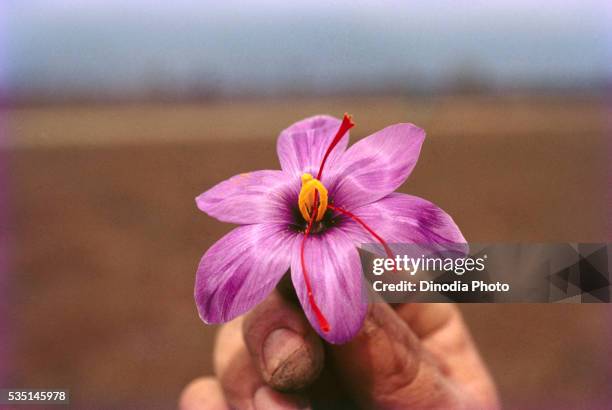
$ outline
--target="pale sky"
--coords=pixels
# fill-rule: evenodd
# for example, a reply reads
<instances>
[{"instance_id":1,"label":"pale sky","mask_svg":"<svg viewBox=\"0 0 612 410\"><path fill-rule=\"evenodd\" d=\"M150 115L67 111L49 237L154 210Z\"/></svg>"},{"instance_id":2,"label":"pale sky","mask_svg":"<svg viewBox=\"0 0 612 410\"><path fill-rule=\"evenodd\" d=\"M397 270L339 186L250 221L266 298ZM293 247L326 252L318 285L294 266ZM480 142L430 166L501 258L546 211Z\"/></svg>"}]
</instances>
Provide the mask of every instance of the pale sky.
<instances>
[{"instance_id":1,"label":"pale sky","mask_svg":"<svg viewBox=\"0 0 612 410\"><path fill-rule=\"evenodd\" d=\"M488 17L529 18L544 21L558 22L583 18L596 19L603 16L604 10L611 10L608 0L577 0L536 2L531 0L437 0L424 2L418 1L343 0L323 1L294 0L289 2L282 0L264 0L254 1L232 0L201 0L197 1L177 0L172 1L132 0L3 0L7 12L14 16L21 16L25 15L52 18L58 15L63 16L79 14L109 14L129 12L148 15L156 15L173 17L197 14L263 15L278 14L293 15L297 13L318 13L323 15L332 12L389 16L408 15L418 18L449 20L484 20Z\"/></svg>"},{"instance_id":2,"label":"pale sky","mask_svg":"<svg viewBox=\"0 0 612 410\"><path fill-rule=\"evenodd\" d=\"M374 81L408 72L417 74L432 82L471 64L495 81L533 81L568 78L581 81L599 76L606 70L612 74L611 0L534 1L530 0L494 1L475 0L397 1L338 0L334 1L280 0L246 1L233 0L165 1L137 0L0 0L0 79L9 77L12 85L19 87L39 86L68 87L96 86L105 87L146 86L137 82L150 77L186 86L197 76L210 75L221 83L247 87L254 83L270 85L279 78L286 83L300 82L323 87L342 79L350 81Z\"/></svg>"}]
</instances>

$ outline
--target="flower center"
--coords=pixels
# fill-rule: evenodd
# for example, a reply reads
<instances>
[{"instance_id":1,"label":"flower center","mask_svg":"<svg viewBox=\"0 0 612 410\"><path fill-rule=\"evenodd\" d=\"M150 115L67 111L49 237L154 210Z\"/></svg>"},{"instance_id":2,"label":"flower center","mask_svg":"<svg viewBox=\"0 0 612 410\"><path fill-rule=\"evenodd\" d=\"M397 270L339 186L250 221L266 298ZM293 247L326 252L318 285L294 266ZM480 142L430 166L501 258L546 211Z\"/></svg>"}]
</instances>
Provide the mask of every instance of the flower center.
<instances>
[{"instance_id":1,"label":"flower center","mask_svg":"<svg viewBox=\"0 0 612 410\"><path fill-rule=\"evenodd\" d=\"M311 220L311 215L315 216L313 211L316 207L317 210L315 219L318 223L322 219L327 209L328 201L328 192L324 185L317 179L315 179L310 173L304 173L301 178L302 182L302 186L299 194L298 201L299 209L305 221L310 222Z\"/></svg>"}]
</instances>

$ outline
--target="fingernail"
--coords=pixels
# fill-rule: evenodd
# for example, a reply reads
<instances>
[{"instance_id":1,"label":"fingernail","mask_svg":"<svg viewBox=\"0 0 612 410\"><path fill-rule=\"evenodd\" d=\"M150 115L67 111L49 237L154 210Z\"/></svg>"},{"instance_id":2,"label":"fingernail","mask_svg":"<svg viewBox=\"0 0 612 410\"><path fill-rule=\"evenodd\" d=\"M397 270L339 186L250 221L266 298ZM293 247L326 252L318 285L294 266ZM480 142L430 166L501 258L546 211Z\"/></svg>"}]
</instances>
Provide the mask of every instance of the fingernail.
<instances>
[{"instance_id":1,"label":"fingernail","mask_svg":"<svg viewBox=\"0 0 612 410\"><path fill-rule=\"evenodd\" d=\"M256 392L254 398L254 406L256 410L283 410L310 409L308 402L303 397L279 393L268 386L261 386Z\"/></svg>"},{"instance_id":2,"label":"fingernail","mask_svg":"<svg viewBox=\"0 0 612 410\"><path fill-rule=\"evenodd\" d=\"M305 342L303 337L297 333L289 329L281 328L272 331L266 338L263 344L263 359L266 371L271 375L275 373L295 352L303 348Z\"/></svg>"},{"instance_id":3,"label":"fingernail","mask_svg":"<svg viewBox=\"0 0 612 410\"><path fill-rule=\"evenodd\" d=\"M312 347L312 343L307 343L303 336L286 328L273 330L264 341L262 354L265 368L261 371L265 381L276 390L287 392L299 391L313 382L319 374L322 367L322 361L323 353L315 354Z\"/></svg>"}]
</instances>

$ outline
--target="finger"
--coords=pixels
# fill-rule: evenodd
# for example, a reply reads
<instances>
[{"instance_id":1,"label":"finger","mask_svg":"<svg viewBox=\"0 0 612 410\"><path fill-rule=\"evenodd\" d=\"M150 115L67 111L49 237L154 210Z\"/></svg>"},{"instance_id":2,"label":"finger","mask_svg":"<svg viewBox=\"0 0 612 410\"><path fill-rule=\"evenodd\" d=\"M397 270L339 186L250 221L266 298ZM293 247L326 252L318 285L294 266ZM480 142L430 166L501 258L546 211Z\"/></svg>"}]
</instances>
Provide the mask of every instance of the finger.
<instances>
[{"instance_id":1,"label":"finger","mask_svg":"<svg viewBox=\"0 0 612 410\"><path fill-rule=\"evenodd\" d=\"M214 355L214 366L224 395L230 408L235 409L299 409L305 407L305 400L298 396L274 392L270 392L270 388L266 386L245 345L242 330L243 319L239 318L222 327L217 337Z\"/></svg>"},{"instance_id":2,"label":"finger","mask_svg":"<svg viewBox=\"0 0 612 410\"><path fill-rule=\"evenodd\" d=\"M271 386L280 391L297 391L304 388L314 382L323 367L324 355L322 343L300 310L279 293L275 292L253 310L245 319L243 326L245 341L246 345L264 380Z\"/></svg>"},{"instance_id":3,"label":"finger","mask_svg":"<svg viewBox=\"0 0 612 410\"><path fill-rule=\"evenodd\" d=\"M191 382L182 392L179 402L179 410L230 410L223 396L222 390L218 381L211 377L202 377Z\"/></svg>"},{"instance_id":4,"label":"finger","mask_svg":"<svg viewBox=\"0 0 612 410\"><path fill-rule=\"evenodd\" d=\"M251 358L243 343L242 332L242 318L238 318L221 327L217 336L214 352L213 362L215 371L226 399L231 408L236 409L255 409L253 400L257 389L264 383L259 373L253 365Z\"/></svg>"},{"instance_id":5,"label":"finger","mask_svg":"<svg viewBox=\"0 0 612 410\"><path fill-rule=\"evenodd\" d=\"M264 385L257 390L254 398L255 408L263 410L282 410L305 409L310 409L308 402L303 397L281 393L268 386Z\"/></svg>"},{"instance_id":6,"label":"finger","mask_svg":"<svg viewBox=\"0 0 612 410\"><path fill-rule=\"evenodd\" d=\"M394 306L395 310L402 320L408 324L410 328L421 340L445 326L459 314L458 310L454 304L446 303L407 303L405 304L398 304Z\"/></svg>"},{"instance_id":7,"label":"finger","mask_svg":"<svg viewBox=\"0 0 612 410\"><path fill-rule=\"evenodd\" d=\"M479 354L475 344L457 306L453 304L431 304L407 304L400 306L396 310L400 316L420 338L423 345L442 364L449 378L465 388L487 408L496 408L498 401L495 384Z\"/></svg>"},{"instance_id":8,"label":"finger","mask_svg":"<svg viewBox=\"0 0 612 410\"><path fill-rule=\"evenodd\" d=\"M458 397L455 387L448 382L435 359L424 350L417 336L389 305L382 303L373 303L370 307L362 329L352 341L344 345L331 347L333 361L337 372L346 383L348 391L367 408L405 408L429 406L436 406L446 408L455 408L458 404Z\"/></svg>"}]
</instances>

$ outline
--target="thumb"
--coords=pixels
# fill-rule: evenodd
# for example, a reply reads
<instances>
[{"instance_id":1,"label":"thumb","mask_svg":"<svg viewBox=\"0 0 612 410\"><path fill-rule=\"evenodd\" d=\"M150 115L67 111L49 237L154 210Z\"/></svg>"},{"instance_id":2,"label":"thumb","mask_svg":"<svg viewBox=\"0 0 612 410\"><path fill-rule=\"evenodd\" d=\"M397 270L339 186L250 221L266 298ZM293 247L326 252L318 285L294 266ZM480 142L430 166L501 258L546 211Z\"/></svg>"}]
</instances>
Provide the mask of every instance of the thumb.
<instances>
[{"instance_id":1,"label":"thumb","mask_svg":"<svg viewBox=\"0 0 612 410\"><path fill-rule=\"evenodd\" d=\"M278 292L273 292L269 297L246 316L243 324L244 340L254 362L258 367L264 380L272 387L280 391L296 391L305 388L315 380L322 369L324 360L324 352L322 343L299 309L294 306Z\"/></svg>"},{"instance_id":2,"label":"thumb","mask_svg":"<svg viewBox=\"0 0 612 410\"><path fill-rule=\"evenodd\" d=\"M347 344L331 347L331 359L338 374L345 383L348 393L359 403L364 403L363 407L381 409L437 407L455 408L456 402L452 386L447 380L440 365L423 349L417 336L389 305L382 303L372 303L363 326L359 334Z\"/></svg>"}]
</instances>

